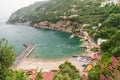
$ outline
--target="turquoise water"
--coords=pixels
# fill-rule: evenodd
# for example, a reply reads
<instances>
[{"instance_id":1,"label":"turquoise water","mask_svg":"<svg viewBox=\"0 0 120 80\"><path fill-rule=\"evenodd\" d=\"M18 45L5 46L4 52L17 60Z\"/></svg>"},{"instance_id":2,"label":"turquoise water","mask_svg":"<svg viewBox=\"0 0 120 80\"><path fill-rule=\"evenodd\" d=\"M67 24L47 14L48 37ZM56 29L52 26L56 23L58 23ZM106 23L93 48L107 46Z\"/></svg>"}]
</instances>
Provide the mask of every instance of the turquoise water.
<instances>
[{"instance_id":1,"label":"turquoise water","mask_svg":"<svg viewBox=\"0 0 120 80\"><path fill-rule=\"evenodd\" d=\"M16 55L17 55L24 49L23 45L24 43L27 44L32 44L38 46L38 47L28 56L33 58L50 59L62 58L66 57L79 54L85 51L83 50L85 49L81 49L79 46L83 43L79 41L79 38L75 37L76 38L69 39L69 38L71 34L63 32L51 30L45 29L39 29L24 25L8 25L1 23L0 24L0 38L6 38L9 42L9 44L14 46L15 47Z\"/></svg>"}]
</instances>

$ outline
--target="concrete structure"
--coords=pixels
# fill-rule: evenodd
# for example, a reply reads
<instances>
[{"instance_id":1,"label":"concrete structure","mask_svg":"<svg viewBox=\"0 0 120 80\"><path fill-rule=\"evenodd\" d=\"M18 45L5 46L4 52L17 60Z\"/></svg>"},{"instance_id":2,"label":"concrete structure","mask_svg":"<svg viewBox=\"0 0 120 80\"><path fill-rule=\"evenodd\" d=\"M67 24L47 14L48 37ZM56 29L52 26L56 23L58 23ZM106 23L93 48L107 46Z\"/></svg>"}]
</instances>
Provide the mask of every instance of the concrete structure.
<instances>
[{"instance_id":1,"label":"concrete structure","mask_svg":"<svg viewBox=\"0 0 120 80\"><path fill-rule=\"evenodd\" d=\"M35 46L29 44L28 46L28 44L24 44L25 48L26 46L25 50L20 53L17 57L15 61L15 66L16 66L22 62L35 48Z\"/></svg>"},{"instance_id":2,"label":"concrete structure","mask_svg":"<svg viewBox=\"0 0 120 80\"><path fill-rule=\"evenodd\" d=\"M108 3L110 5L115 4L116 5L120 4L120 0L106 0L106 1L101 3L100 7L105 7Z\"/></svg>"},{"instance_id":3,"label":"concrete structure","mask_svg":"<svg viewBox=\"0 0 120 80\"><path fill-rule=\"evenodd\" d=\"M67 17L70 18L78 17L78 15L72 15L70 16Z\"/></svg>"},{"instance_id":4,"label":"concrete structure","mask_svg":"<svg viewBox=\"0 0 120 80\"><path fill-rule=\"evenodd\" d=\"M114 0L114 4L116 5L120 4L120 0Z\"/></svg>"},{"instance_id":5,"label":"concrete structure","mask_svg":"<svg viewBox=\"0 0 120 80\"><path fill-rule=\"evenodd\" d=\"M114 4L114 0L108 0L106 1L101 3L100 7L105 7L108 3L110 5Z\"/></svg>"},{"instance_id":6,"label":"concrete structure","mask_svg":"<svg viewBox=\"0 0 120 80\"><path fill-rule=\"evenodd\" d=\"M97 44L100 45L105 41L107 41L107 39L104 39L98 38Z\"/></svg>"}]
</instances>

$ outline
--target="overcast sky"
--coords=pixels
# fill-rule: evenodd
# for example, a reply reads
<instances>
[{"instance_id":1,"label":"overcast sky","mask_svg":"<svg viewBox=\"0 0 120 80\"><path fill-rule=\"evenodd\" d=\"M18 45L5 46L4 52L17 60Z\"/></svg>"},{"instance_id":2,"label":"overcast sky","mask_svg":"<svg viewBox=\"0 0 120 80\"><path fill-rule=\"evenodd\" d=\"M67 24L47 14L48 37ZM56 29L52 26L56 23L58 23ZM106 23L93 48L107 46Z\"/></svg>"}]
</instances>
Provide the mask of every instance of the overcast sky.
<instances>
[{"instance_id":1,"label":"overcast sky","mask_svg":"<svg viewBox=\"0 0 120 80\"><path fill-rule=\"evenodd\" d=\"M15 11L21 8L29 5L32 4L37 1L47 1L45 0L0 0L0 19L7 17L8 17Z\"/></svg>"}]
</instances>

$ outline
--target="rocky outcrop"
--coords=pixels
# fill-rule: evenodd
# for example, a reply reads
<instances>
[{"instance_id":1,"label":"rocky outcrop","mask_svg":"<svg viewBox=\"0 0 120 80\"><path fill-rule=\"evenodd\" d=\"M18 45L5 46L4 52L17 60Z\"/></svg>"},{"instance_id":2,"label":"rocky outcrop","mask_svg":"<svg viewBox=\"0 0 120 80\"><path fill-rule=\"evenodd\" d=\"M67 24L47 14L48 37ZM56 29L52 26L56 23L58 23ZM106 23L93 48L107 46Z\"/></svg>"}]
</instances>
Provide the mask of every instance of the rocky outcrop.
<instances>
[{"instance_id":1,"label":"rocky outcrop","mask_svg":"<svg viewBox=\"0 0 120 80\"><path fill-rule=\"evenodd\" d=\"M8 21L7 20L8 25L10 23L14 23L16 20L17 14L13 13L10 17Z\"/></svg>"},{"instance_id":2,"label":"rocky outcrop","mask_svg":"<svg viewBox=\"0 0 120 80\"><path fill-rule=\"evenodd\" d=\"M11 24L22 23L26 23L31 22L29 19L29 17L22 16L18 15L15 13L14 13L10 16L9 20L5 23Z\"/></svg>"},{"instance_id":3,"label":"rocky outcrop","mask_svg":"<svg viewBox=\"0 0 120 80\"><path fill-rule=\"evenodd\" d=\"M31 26L39 28L46 28L56 30L67 32L71 33L75 27L78 27L78 24L70 21L60 21L56 23L51 23L47 21L41 21L43 22L32 24ZM77 24L77 25L76 26L76 24Z\"/></svg>"},{"instance_id":4,"label":"rocky outcrop","mask_svg":"<svg viewBox=\"0 0 120 80\"><path fill-rule=\"evenodd\" d=\"M48 21L44 21L39 23L38 24L38 25L45 26L49 26L49 22Z\"/></svg>"}]
</instances>

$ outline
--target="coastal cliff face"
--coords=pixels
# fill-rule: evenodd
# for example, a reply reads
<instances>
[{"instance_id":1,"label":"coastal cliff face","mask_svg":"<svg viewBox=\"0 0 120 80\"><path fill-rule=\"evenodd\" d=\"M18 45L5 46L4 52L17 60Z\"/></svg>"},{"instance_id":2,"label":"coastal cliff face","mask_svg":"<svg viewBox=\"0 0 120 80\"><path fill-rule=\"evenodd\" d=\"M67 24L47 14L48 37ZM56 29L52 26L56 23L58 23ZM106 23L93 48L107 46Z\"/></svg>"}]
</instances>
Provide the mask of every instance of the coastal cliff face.
<instances>
[{"instance_id":1,"label":"coastal cliff face","mask_svg":"<svg viewBox=\"0 0 120 80\"><path fill-rule=\"evenodd\" d=\"M72 23L74 22L68 21L59 21L56 23L51 23L47 21L43 21L39 23L31 24L31 26L39 28L47 28L55 30L58 30L66 32L72 33L75 28L76 25L76 29L80 29L79 25L80 26L77 22ZM71 26L71 24L72 24L72 25Z\"/></svg>"}]
</instances>

